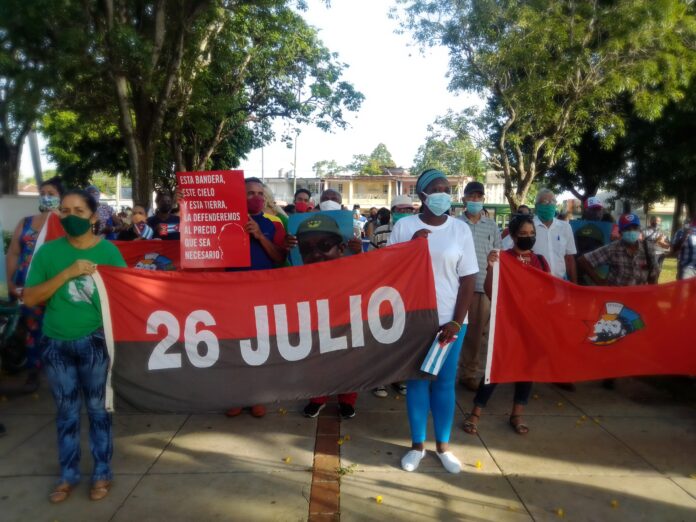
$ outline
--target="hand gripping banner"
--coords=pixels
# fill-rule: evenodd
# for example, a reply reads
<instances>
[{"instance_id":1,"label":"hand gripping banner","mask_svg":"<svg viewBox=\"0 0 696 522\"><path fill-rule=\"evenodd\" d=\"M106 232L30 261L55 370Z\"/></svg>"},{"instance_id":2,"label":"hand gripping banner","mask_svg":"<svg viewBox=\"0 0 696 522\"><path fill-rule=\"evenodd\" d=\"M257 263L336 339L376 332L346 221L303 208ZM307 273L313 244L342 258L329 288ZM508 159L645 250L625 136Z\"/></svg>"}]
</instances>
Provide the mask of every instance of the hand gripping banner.
<instances>
[{"instance_id":1,"label":"hand gripping banner","mask_svg":"<svg viewBox=\"0 0 696 522\"><path fill-rule=\"evenodd\" d=\"M627 376L669 374L696 375L696 344L693 339L694 305L696 301L696 278L667 284L630 287L594 287L578 286L517 262L507 256L501 256L500 262L495 265L486 382L569 382Z\"/></svg>"},{"instance_id":2,"label":"hand gripping banner","mask_svg":"<svg viewBox=\"0 0 696 522\"><path fill-rule=\"evenodd\" d=\"M434 283L426 240L419 240L364 254L306 266L236 273L166 272L100 267L95 277L101 300L105 332L112 364L107 393L107 407L113 407L111 385L119 398L139 408L152 411L189 412L222 411L232 407L363 390L410 378L429 378L418 370L438 327Z\"/></svg>"}]
</instances>

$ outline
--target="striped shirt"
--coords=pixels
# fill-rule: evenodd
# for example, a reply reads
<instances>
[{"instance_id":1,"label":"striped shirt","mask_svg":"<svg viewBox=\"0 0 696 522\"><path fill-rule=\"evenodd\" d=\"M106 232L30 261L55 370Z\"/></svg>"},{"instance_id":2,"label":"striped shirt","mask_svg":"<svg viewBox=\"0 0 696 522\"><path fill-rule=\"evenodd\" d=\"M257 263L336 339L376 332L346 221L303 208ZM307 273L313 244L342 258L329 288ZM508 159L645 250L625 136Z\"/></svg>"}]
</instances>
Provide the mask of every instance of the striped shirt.
<instances>
[{"instance_id":1,"label":"striped shirt","mask_svg":"<svg viewBox=\"0 0 696 522\"><path fill-rule=\"evenodd\" d=\"M370 242L368 249L370 251L375 249L382 248L386 245L392 230L392 225L390 222L389 224L383 225L378 226L374 231L372 240Z\"/></svg>"},{"instance_id":2,"label":"striped shirt","mask_svg":"<svg viewBox=\"0 0 696 522\"><path fill-rule=\"evenodd\" d=\"M485 216L481 216L478 222L474 223L470 220L465 212L459 219L466 222L472 232L479 271L477 275L475 290L477 292L484 293L483 287L486 275L487 267L487 258L492 249L501 249L501 241L500 232L495 222Z\"/></svg>"}]
</instances>

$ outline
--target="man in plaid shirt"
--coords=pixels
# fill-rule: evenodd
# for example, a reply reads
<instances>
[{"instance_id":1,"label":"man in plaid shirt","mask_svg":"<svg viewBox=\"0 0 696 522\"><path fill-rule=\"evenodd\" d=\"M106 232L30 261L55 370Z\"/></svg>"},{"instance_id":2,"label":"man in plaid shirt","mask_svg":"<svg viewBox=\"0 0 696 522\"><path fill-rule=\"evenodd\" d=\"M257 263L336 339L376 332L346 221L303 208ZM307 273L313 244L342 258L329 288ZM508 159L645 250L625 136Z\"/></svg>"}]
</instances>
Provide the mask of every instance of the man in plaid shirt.
<instances>
[{"instance_id":1,"label":"man in plaid shirt","mask_svg":"<svg viewBox=\"0 0 696 522\"><path fill-rule=\"evenodd\" d=\"M579 263L596 285L621 286L632 286L657 283L660 269L654 246L640 238L640 219L634 214L623 214L619 220L619 230L621 234L621 239L586 254L578 259ZM602 264L608 265L609 269L607 280L602 279L595 269Z\"/></svg>"}]
</instances>

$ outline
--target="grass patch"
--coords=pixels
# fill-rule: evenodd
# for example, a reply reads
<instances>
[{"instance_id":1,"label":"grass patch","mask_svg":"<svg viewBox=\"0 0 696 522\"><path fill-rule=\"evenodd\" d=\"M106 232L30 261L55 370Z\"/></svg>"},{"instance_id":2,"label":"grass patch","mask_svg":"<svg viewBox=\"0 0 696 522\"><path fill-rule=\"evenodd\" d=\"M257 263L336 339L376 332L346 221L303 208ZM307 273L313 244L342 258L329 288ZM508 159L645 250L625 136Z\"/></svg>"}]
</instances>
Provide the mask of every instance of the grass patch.
<instances>
[{"instance_id":1,"label":"grass patch","mask_svg":"<svg viewBox=\"0 0 696 522\"><path fill-rule=\"evenodd\" d=\"M659 284L675 281L677 276L677 258L666 258L663 263L662 270L659 277Z\"/></svg>"}]
</instances>

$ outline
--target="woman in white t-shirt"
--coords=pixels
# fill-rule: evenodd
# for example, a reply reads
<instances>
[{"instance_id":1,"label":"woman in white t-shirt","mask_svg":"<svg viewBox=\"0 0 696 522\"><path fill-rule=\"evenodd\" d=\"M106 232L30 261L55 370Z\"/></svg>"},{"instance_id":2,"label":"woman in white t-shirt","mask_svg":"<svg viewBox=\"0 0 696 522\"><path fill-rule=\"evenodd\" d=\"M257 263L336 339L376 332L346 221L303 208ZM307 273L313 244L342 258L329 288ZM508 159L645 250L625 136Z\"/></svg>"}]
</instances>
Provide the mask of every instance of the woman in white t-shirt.
<instances>
[{"instance_id":1,"label":"woman in white t-shirt","mask_svg":"<svg viewBox=\"0 0 696 522\"><path fill-rule=\"evenodd\" d=\"M415 187L423 204L421 214L402 218L394 226L388 245L395 244L419 238L427 238L434 277L438 311L440 341L449 341L456 338L436 380L412 380L407 383L407 407L413 447L402 459L402 468L407 471L415 471L425 454L424 446L428 416L428 412L432 411L438 457L449 472L458 473L461 469L461 463L448 449L455 408L455 381L459 355L466 331L466 316L473 293L478 267L472 235L468 226L464 222L446 215L451 206L450 185L445 175L437 169L428 169L421 174Z\"/></svg>"}]
</instances>

